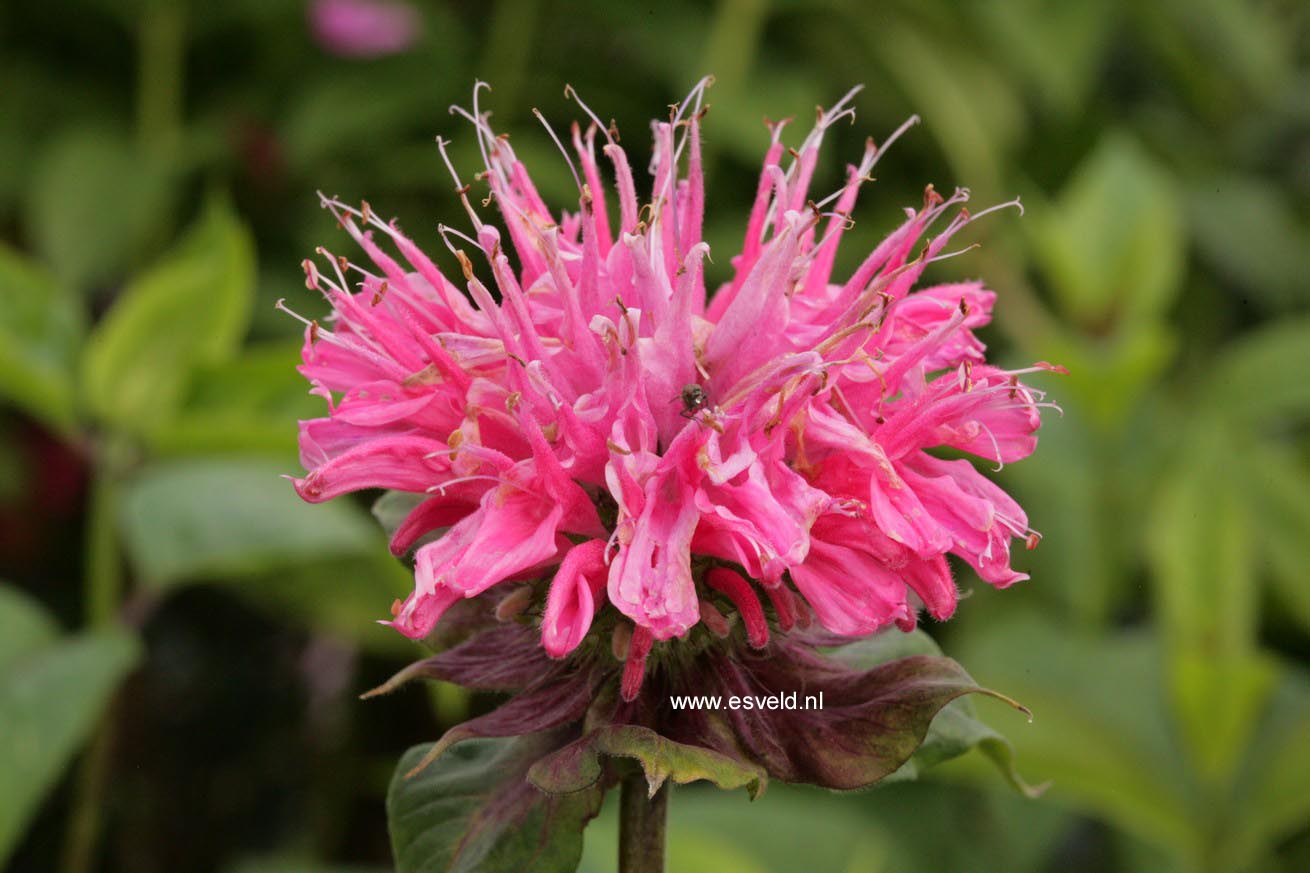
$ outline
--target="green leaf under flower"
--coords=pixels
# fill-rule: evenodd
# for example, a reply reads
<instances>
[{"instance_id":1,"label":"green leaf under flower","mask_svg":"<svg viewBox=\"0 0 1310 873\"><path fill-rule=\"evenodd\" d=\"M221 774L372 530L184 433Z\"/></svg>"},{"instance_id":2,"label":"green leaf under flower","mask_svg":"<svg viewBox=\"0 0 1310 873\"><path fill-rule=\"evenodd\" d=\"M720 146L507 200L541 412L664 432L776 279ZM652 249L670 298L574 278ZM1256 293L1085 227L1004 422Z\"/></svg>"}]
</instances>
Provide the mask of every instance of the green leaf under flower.
<instances>
[{"instance_id":1,"label":"green leaf under flower","mask_svg":"<svg viewBox=\"0 0 1310 873\"><path fill-rule=\"evenodd\" d=\"M428 753L429 745L412 747L401 759L388 791L387 812L396 869L401 873L517 873L528 870L549 873L575 870L582 853L582 827L600 810L601 790L596 786L568 795L554 795L543 792L525 778L530 765L558 742L547 733L517 738L474 739L458 744L413 776L407 776Z\"/></svg>"},{"instance_id":2,"label":"green leaf under flower","mask_svg":"<svg viewBox=\"0 0 1310 873\"><path fill-rule=\"evenodd\" d=\"M1026 796L1035 797L1043 793L1047 784L1029 785L1017 771L1013 746L1005 737L979 719L973 701L968 697L960 697L947 704L934 717L921 744L908 761L886 778L890 781L916 779L928 768L963 755L976 748L992 762L1011 786ZM940 649L932 638L919 629L907 634L897 633L879 634L837 649L832 653L834 657L852 666L868 669L896 658L914 655L940 654ZM1000 698L1016 706L1008 698Z\"/></svg>"},{"instance_id":3,"label":"green leaf under flower","mask_svg":"<svg viewBox=\"0 0 1310 873\"><path fill-rule=\"evenodd\" d=\"M758 797L767 786L767 775L763 768L702 747L676 742L660 735L649 728L636 725L606 725L590 732L585 736L533 765L527 777L539 788L550 793L571 793L585 790L600 783L604 772L601 757L618 757L634 759L642 768L652 797L669 778L679 785L701 780L709 781L722 789L746 788L752 799Z\"/></svg>"}]
</instances>

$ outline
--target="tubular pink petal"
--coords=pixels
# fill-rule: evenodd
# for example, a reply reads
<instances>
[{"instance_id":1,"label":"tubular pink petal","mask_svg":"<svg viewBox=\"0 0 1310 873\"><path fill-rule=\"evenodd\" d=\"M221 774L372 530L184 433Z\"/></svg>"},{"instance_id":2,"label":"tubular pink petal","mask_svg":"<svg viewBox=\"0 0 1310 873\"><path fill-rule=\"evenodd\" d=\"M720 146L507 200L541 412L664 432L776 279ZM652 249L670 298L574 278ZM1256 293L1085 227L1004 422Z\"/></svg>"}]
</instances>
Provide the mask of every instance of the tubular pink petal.
<instances>
[{"instance_id":1,"label":"tubular pink petal","mask_svg":"<svg viewBox=\"0 0 1310 873\"><path fill-rule=\"evenodd\" d=\"M763 648L768 644L769 636L768 626L758 599L747 580L732 570L716 566L708 571L705 578L706 584L711 588L727 596L737 608L745 626L750 645L755 648Z\"/></svg>"},{"instance_id":2,"label":"tubular pink petal","mask_svg":"<svg viewBox=\"0 0 1310 873\"><path fill-rule=\"evenodd\" d=\"M390 546L398 556L414 550L415 589L389 623L415 640L427 637L452 604L510 583L501 617L539 622L543 654L564 659L599 625L613 628L624 699L637 699L653 643L702 633L736 646L717 604L733 601L750 647L765 647L771 636L819 621L829 632L850 636L915 626L920 606L938 621L950 617L959 599L946 555L956 555L999 588L1026 577L1011 566L1012 540L1037 541L1020 506L967 461L936 459L939 449L963 451L1002 465L1034 449L1045 395L1019 380L1052 365L1008 372L988 365L976 332L989 322L998 295L976 280L918 288L923 271L970 222L965 188L945 197L928 185L921 203L848 274L833 276L860 191L883 150L870 141L830 196L810 202L826 129L853 116L853 90L825 112L795 150L785 147L783 123L773 125L746 231L730 282L705 301L703 79L667 119L654 122L650 180L638 180L616 134L578 101L590 123L556 138L578 182L578 212L553 215L507 138L492 129L479 82L466 118L486 169L465 186L442 140L437 141L473 230L437 227L464 277L457 287L413 241L367 206L321 199L367 258L360 266L327 251L305 265L306 282L333 310L318 321L306 319L301 371L328 407L324 416L300 424L301 496L312 502L371 487L426 495L394 531ZM598 131L617 195L614 227L596 151ZM551 579L540 619L526 606ZM500 220L472 206L488 190ZM472 246L488 259L480 277L467 253ZM459 609L484 614L491 595ZM753 584L769 596L769 616Z\"/></svg>"},{"instance_id":3,"label":"tubular pink petal","mask_svg":"<svg viewBox=\"0 0 1310 873\"><path fill-rule=\"evenodd\" d=\"M589 540L570 549L561 563L550 586L541 626L543 646L551 657L560 658L574 650L584 638L601 603L600 596L605 587L607 572L604 557L606 543L602 540Z\"/></svg>"}]
</instances>

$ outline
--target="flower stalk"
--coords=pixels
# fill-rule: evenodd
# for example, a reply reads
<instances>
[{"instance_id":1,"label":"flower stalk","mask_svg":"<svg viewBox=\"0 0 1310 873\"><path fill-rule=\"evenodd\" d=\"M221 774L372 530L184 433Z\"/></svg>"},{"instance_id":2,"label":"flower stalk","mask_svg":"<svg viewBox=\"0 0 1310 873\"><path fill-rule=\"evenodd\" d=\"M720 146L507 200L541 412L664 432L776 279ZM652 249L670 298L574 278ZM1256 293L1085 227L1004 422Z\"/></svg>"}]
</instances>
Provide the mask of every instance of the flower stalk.
<instances>
[{"instance_id":1,"label":"flower stalk","mask_svg":"<svg viewBox=\"0 0 1310 873\"><path fill-rule=\"evenodd\" d=\"M667 781L651 796L645 775L638 766L621 781L620 804L619 873L662 873L664 866L665 842L670 785Z\"/></svg>"},{"instance_id":2,"label":"flower stalk","mask_svg":"<svg viewBox=\"0 0 1310 873\"><path fill-rule=\"evenodd\" d=\"M91 487L86 534L86 562L84 574L85 621L90 629L104 628L115 622L123 588L122 558L116 532L117 525L116 512L119 476L115 457L98 457ZM109 777L114 729L113 706L105 713L81 762L75 786L61 866L64 873L86 873L94 868L101 829L103 800Z\"/></svg>"}]
</instances>

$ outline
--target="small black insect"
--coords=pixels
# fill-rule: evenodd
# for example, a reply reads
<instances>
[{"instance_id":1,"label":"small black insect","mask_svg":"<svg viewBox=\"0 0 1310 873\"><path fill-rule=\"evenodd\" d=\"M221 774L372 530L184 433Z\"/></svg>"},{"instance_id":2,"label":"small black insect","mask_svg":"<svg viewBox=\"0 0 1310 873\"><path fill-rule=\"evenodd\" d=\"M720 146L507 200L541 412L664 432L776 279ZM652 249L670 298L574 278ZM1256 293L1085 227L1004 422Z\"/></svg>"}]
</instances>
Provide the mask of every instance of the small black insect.
<instances>
[{"instance_id":1,"label":"small black insect","mask_svg":"<svg viewBox=\"0 0 1310 873\"><path fill-rule=\"evenodd\" d=\"M680 397L683 407L682 416L686 418L692 418L696 412L709 406L709 399L705 389L697 383L689 383L681 388Z\"/></svg>"}]
</instances>

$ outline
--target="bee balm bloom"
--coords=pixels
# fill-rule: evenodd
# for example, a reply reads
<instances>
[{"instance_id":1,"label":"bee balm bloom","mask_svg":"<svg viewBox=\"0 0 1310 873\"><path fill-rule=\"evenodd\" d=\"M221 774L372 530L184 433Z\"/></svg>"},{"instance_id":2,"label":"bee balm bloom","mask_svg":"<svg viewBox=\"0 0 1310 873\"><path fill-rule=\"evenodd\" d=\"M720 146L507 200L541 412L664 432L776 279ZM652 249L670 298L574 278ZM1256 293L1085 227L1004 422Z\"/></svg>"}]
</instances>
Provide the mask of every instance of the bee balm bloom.
<instances>
[{"instance_id":1,"label":"bee balm bloom","mask_svg":"<svg viewBox=\"0 0 1310 873\"><path fill-rule=\"evenodd\" d=\"M783 148L783 124L775 124L731 281L707 295L701 228L706 203L700 138L702 83L666 122L655 123L649 194L642 197L627 154L600 121L572 129L578 211L552 214L505 137L495 135L475 102L471 114L499 227L476 209L457 174L455 180L472 226L467 234L442 228L458 272L444 271L396 227L368 208L323 201L372 262L365 268L323 251L325 263L304 262L309 286L323 292L333 311L324 324L308 324L301 371L328 403L327 416L301 423L302 497L315 502L369 487L423 495L391 540L397 556L414 549L415 587L389 623L410 638L426 638L451 606L500 586L534 619L547 654L562 658L583 643L594 623L615 631L616 652L627 659L622 696L632 700L659 645L698 629L720 637L739 623L749 647L767 647L771 633L814 620L836 636L864 636L890 625L911 630L921 608L938 620L951 616L958 597L946 556L954 553L996 587L1025 578L1010 567L1011 542L1036 540L1022 508L966 460L943 460L928 450L950 448L999 465L1027 456L1035 447L1040 393L987 362L974 331L988 322L995 296L978 281L919 287L923 271L970 221L964 189L945 197L929 187L920 206L849 275L834 276L834 261L859 193L884 149L870 141L839 190L815 202L809 188L826 129L847 115L854 91L825 112L795 151Z\"/></svg>"}]
</instances>

